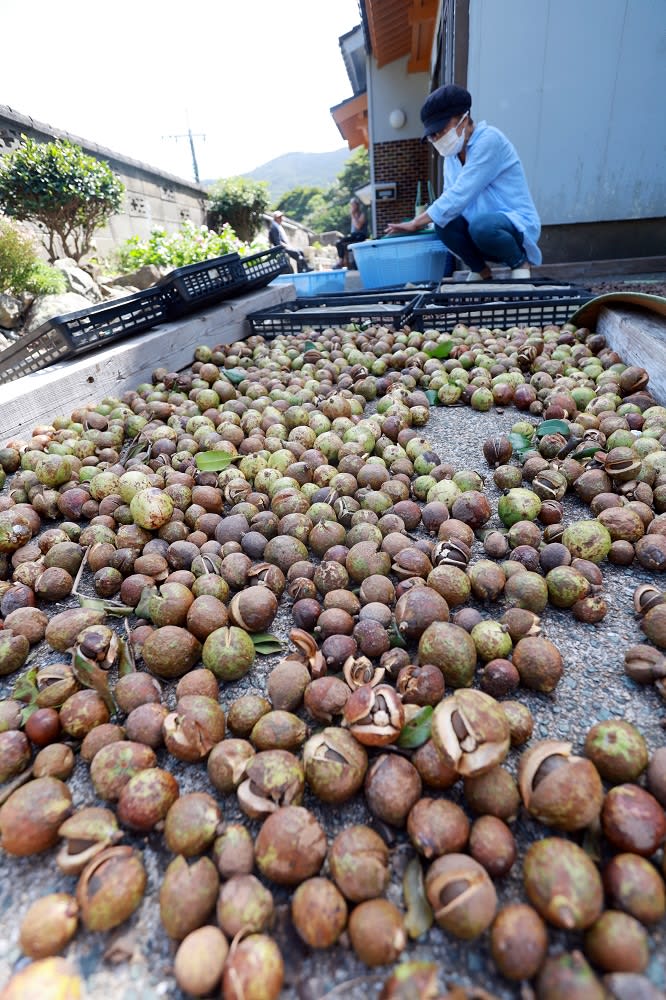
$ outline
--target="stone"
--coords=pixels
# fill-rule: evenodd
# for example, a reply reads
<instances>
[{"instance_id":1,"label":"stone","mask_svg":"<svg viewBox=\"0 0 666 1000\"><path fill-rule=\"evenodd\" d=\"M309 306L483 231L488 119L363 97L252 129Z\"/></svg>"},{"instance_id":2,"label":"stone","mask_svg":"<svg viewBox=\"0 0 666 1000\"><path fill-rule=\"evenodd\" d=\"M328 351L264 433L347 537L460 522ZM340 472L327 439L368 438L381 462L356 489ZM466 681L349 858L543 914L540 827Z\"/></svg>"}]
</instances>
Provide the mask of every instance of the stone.
<instances>
[{"instance_id":1,"label":"stone","mask_svg":"<svg viewBox=\"0 0 666 1000\"><path fill-rule=\"evenodd\" d=\"M139 290L145 290L151 287L159 281L164 275L165 271L158 266L152 264L148 264L143 266L138 270L132 273L120 275L108 283L112 285L129 286Z\"/></svg>"},{"instance_id":2,"label":"stone","mask_svg":"<svg viewBox=\"0 0 666 1000\"><path fill-rule=\"evenodd\" d=\"M67 314L91 308L91 301L83 295L72 292L66 292L58 294L38 296L32 306L27 316L24 331L27 334L33 333L37 328L54 316Z\"/></svg>"},{"instance_id":3,"label":"stone","mask_svg":"<svg viewBox=\"0 0 666 1000\"><path fill-rule=\"evenodd\" d=\"M116 286L108 284L100 284L100 289L102 293L104 300L109 301L124 298L131 294L139 291L139 289L132 286Z\"/></svg>"},{"instance_id":4,"label":"stone","mask_svg":"<svg viewBox=\"0 0 666 1000\"><path fill-rule=\"evenodd\" d=\"M20 325L23 309L20 299L8 294L0 293L0 328L7 329L15 329Z\"/></svg>"},{"instance_id":5,"label":"stone","mask_svg":"<svg viewBox=\"0 0 666 1000\"><path fill-rule=\"evenodd\" d=\"M97 284L91 275L83 269L71 258L60 258L55 260L53 266L64 275L67 285L67 291L85 296L90 302L97 303L103 298Z\"/></svg>"}]
</instances>

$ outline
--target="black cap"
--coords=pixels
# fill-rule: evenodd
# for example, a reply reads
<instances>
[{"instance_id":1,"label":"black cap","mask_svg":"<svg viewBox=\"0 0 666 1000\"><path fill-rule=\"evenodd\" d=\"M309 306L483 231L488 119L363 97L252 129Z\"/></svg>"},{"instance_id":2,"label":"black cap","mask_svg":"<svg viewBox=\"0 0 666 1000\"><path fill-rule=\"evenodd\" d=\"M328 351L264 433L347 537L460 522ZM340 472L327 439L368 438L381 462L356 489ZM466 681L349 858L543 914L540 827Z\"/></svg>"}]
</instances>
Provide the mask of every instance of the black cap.
<instances>
[{"instance_id":1,"label":"black cap","mask_svg":"<svg viewBox=\"0 0 666 1000\"><path fill-rule=\"evenodd\" d=\"M472 99L470 93L464 88L454 84L448 84L439 88L430 94L421 108L420 115L424 128L423 140L432 135L442 130L452 118L463 114L471 109Z\"/></svg>"}]
</instances>

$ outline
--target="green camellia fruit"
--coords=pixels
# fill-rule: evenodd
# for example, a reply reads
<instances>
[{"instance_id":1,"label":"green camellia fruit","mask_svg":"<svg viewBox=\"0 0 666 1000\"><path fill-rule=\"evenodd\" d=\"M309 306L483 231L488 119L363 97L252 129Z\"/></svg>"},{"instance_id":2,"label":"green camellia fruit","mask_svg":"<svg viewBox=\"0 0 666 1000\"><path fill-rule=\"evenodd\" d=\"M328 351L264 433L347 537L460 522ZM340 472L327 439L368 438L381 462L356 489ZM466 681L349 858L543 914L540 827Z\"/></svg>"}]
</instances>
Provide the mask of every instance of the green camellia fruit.
<instances>
[{"instance_id":1,"label":"green camellia fruit","mask_svg":"<svg viewBox=\"0 0 666 1000\"><path fill-rule=\"evenodd\" d=\"M225 681L237 680L248 672L254 660L255 650L252 639L244 629L234 626L218 628L208 636L203 647L202 658L204 665L209 669L219 678Z\"/></svg>"},{"instance_id":2,"label":"green camellia fruit","mask_svg":"<svg viewBox=\"0 0 666 1000\"><path fill-rule=\"evenodd\" d=\"M135 524L147 530L157 530L170 520L174 507L173 501L170 496L157 487L149 487L135 494L130 501L130 512Z\"/></svg>"},{"instance_id":3,"label":"green camellia fruit","mask_svg":"<svg viewBox=\"0 0 666 1000\"><path fill-rule=\"evenodd\" d=\"M541 509L541 501L537 495L529 489L518 487L509 490L505 495L500 498L498 505L498 514L504 525L509 527L521 520L535 520Z\"/></svg>"},{"instance_id":4,"label":"green camellia fruit","mask_svg":"<svg viewBox=\"0 0 666 1000\"><path fill-rule=\"evenodd\" d=\"M562 537L562 542L569 550L573 558L582 558L598 564L607 556L613 541L607 528L599 521L595 519L589 520L582 520L568 526L564 531Z\"/></svg>"}]
</instances>

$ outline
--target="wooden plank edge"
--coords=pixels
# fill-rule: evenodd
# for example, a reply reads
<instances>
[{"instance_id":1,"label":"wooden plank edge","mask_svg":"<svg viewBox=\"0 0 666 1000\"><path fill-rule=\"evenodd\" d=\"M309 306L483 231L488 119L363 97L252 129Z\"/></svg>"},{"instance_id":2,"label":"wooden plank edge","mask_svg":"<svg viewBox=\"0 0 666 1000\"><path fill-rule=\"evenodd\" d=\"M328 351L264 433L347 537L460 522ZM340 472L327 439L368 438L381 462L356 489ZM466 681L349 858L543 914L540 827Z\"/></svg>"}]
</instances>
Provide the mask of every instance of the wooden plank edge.
<instances>
[{"instance_id":1,"label":"wooden plank edge","mask_svg":"<svg viewBox=\"0 0 666 1000\"><path fill-rule=\"evenodd\" d=\"M294 285L286 284L260 289L247 296L228 300L206 310L157 327L145 333L119 341L93 353L69 360L0 387L0 442L16 437L26 438L36 424L48 424L56 415L69 413L76 407L100 401L106 395L116 396L150 379L155 368L162 365L176 372L192 363L195 348L200 345L212 346L244 339L250 335L247 313L267 308L295 298Z\"/></svg>"}]
</instances>

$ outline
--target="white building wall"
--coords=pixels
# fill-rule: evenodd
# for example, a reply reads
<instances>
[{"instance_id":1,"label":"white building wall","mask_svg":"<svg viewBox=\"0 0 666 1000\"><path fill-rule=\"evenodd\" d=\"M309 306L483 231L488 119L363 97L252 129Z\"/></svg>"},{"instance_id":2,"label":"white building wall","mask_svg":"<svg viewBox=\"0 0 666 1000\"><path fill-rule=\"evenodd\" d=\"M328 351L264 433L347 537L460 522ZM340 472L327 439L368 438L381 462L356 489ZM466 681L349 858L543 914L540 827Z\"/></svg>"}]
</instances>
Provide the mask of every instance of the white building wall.
<instances>
[{"instance_id":1,"label":"white building wall","mask_svg":"<svg viewBox=\"0 0 666 1000\"><path fill-rule=\"evenodd\" d=\"M544 225L660 217L666 215L666 0L470 0L468 88L472 94L474 118L498 126L513 141L522 159L535 201Z\"/></svg>"}]
</instances>

